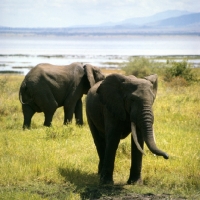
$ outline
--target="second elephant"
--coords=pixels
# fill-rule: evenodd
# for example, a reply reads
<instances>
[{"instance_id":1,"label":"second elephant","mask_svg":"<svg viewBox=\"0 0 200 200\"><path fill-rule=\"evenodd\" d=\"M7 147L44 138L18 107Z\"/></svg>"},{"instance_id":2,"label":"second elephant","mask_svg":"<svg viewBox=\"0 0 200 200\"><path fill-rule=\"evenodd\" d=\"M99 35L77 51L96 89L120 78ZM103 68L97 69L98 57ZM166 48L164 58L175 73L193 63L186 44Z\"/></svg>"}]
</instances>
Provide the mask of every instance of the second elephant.
<instances>
[{"instance_id":1,"label":"second elephant","mask_svg":"<svg viewBox=\"0 0 200 200\"><path fill-rule=\"evenodd\" d=\"M25 77L21 85L19 92L19 99L22 104L22 108L24 119L23 128L30 128L32 116L37 112L43 112L45 117L44 124L46 126L50 126L52 121L53 116L57 108L63 106L64 108L64 124L71 122L74 113L75 113L76 123L80 125L84 124L83 123L82 108L82 99L83 94L87 94L88 90L96 83L104 79L104 76L98 68L93 66L89 64L83 65L80 63L74 63L64 66L57 66L49 64L40 64L33 68Z\"/></svg>"},{"instance_id":2,"label":"second elephant","mask_svg":"<svg viewBox=\"0 0 200 200\"><path fill-rule=\"evenodd\" d=\"M113 74L106 77L103 81L96 84L92 87L88 93L86 101L86 111L88 122L96 147L99 158L99 162L98 171L100 175L100 184L113 184L113 175L115 156L120 140L128 136L130 132L132 132L131 143L131 167L128 182L130 184L141 181L141 176L142 160L144 141L151 152L159 156L163 156L167 160L169 155L157 148L154 138L153 129L153 124L154 118L152 108L153 103L155 99L157 91L157 75L153 75L140 79L133 76L126 76L117 74Z\"/></svg>"}]
</instances>

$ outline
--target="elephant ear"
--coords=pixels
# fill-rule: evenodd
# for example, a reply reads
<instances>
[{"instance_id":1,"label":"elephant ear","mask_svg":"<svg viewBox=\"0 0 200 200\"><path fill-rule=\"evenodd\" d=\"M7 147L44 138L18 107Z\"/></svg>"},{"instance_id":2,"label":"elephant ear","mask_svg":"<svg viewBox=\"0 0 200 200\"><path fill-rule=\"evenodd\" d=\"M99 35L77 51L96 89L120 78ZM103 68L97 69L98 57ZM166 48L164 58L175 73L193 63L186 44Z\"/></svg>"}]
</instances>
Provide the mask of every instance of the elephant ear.
<instances>
[{"instance_id":1,"label":"elephant ear","mask_svg":"<svg viewBox=\"0 0 200 200\"><path fill-rule=\"evenodd\" d=\"M101 70L97 67L93 66L89 64L87 64L83 66L85 73L90 84L90 88L91 87L96 83L105 79L105 77L101 72Z\"/></svg>"},{"instance_id":2,"label":"elephant ear","mask_svg":"<svg viewBox=\"0 0 200 200\"><path fill-rule=\"evenodd\" d=\"M157 74L153 74L153 75L148 76L143 79L145 79L149 81L153 84L153 93L156 99L156 97L158 84L158 80L156 79L158 79Z\"/></svg>"},{"instance_id":3,"label":"elephant ear","mask_svg":"<svg viewBox=\"0 0 200 200\"><path fill-rule=\"evenodd\" d=\"M111 112L114 117L123 121L126 119L126 113L124 105L124 100L123 87L122 89L123 85L122 83L125 81L125 76L117 74L114 74L107 76L105 79L100 85L97 90L101 103L105 105L107 109Z\"/></svg>"},{"instance_id":4,"label":"elephant ear","mask_svg":"<svg viewBox=\"0 0 200 200\"><path fill-rule=\"evenodd\" d=\"M83 66L84 69L87 76L88 80L90 84L90 88L91 87L96 83L94 77L93 70L93 66L89 64L87 64Z\"/></svg>"}]
</instances>

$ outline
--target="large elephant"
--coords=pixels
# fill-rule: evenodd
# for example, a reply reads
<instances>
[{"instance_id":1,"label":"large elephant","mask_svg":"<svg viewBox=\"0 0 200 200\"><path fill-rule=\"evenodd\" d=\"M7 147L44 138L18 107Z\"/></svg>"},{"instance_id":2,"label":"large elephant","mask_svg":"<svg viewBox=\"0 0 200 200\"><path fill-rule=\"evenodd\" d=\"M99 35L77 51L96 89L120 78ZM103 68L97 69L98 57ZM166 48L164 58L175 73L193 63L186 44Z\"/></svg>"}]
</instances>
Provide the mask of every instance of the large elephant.
<instances>
[{"instance_id":1,"label":"large elephant","mask_svg":"<svg viewBox=\"0 0 200 200\"><path fill-rule=\"evenodd\" d=\"M23 128L30 128L31 120L32 116L37 112L43 112L45 117L44 126L50 126L52 121L53 116L57 108L63 106L64 108L64 124L71 122L74 113L75 113L76 123L80 125L84 124L83 123L82 108L82 99L83 94L87 94L88 90L96 83L104 79L104 75L101 73L100 69L89 64L82 65L81 63L74 63L64 66L57 66L49 64L40 64L33 68L25 77L21 85L19 92L19 99L22 104L22 108L24 119Z\"/></svg>"},{"instance_id":2,"label":"large elephant","mask_svg":"<svg viewBox=\"0 0 200 200\"><path fill-rule=\"evenodd\" d=\"M88 123L92 134L99 158L98 172L100 175L100 184L113 184L113 174L116 151L120 140L128 136L130 132L132 132L131 143L131 162L130 175L127 183L132 184L142 181L141 175L143 148L144 142L153 154L165 157L163 158L168 159L168 155L164 152L157 148L154 138L153 127L154 115L153 117L152 106L156 96L157 88L157 75L151 75L142 79L137 78L134 76L127 76L116 74L111 74L102 81L96 84L89 90L86 101L86 111Z\"/></svg>"}]
</instances>

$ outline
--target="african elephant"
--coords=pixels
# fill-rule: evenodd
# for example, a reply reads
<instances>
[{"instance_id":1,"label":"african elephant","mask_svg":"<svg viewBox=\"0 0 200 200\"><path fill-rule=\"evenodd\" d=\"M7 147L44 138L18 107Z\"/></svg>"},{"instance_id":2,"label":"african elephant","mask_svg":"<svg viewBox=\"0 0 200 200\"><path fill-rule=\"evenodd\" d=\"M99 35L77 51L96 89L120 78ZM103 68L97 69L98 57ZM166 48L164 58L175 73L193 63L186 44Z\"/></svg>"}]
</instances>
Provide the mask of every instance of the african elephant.
<instances>
[{"instance_id":1,"label":"african elephant","mask_svg":"<svg viewBox=\"0 0 200 200\"><path fill-rule=\"evenodd\" d=\"M100 184L113 184L113 174L115 157L119 142L126 137L132 132L131 143L131 163L130 174L127 184L133 184L142 181L141 175L143 148L144 142L153 154L165 157L163 158L168 159L168 155L164 152L157 148L154 138L153 127L154 115L153 117L152 106L156 96L157 88L157 75L151 75L143 79L137 78L134 76L126 76L118 74L111 74L105 78L105 80L101 81L93 86L89 91L86 100L86 111L88 123L92 134L99 158L98 172L100 175Z\"/></svg>"},{"instance_id":2,"label":"african elephant","mask_svg":"<svg viewBox=\"0 0 200 200\"><path fill-rule=\"evenodd\" d=\"M83 65L79 63L74 63L64 66L57 66L49 64L39 64L31 70L25 77L21 85L19 92L19 98L22 105L22 109L24 117L23 129L30 128L31 120L32 116L37 112L43 112L45 117L44 126L50 126L52 121L53 116L57 108L63 106L64 108L64 124L71 122L74 113L75 113L76 123L80 125L84 124L83 123L82 108L82 96L87 93L91 86L105 78L104 76L98 68L88 64Z\"/></svg>"}]
</instances>

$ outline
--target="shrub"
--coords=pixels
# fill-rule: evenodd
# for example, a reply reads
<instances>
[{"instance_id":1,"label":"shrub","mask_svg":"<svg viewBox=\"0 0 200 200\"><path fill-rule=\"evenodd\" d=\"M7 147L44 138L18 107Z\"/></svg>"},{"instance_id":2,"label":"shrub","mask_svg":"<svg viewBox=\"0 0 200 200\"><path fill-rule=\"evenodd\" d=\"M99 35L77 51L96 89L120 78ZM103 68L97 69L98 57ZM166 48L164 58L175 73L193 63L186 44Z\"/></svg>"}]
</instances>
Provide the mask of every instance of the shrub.
<instances>
[{"instance_id":1,"label":"shrub","mask_svg":"<svg viewBox=\"0 0 200 200\"><path fill-rule=\"evenodd\" d=\"M164 74L165 64L166 63L154 62L154 60L144 57L137 57L133 58L134 57L130 58L128 63L121 69L125 71L125 75L133 75L139 78L143 78L144 77L153 74L157 74L162 75Z\"/></svg>"},{"instance_id":2,"label":"shrub","mask_svg":"<svg viewBox=\"0 0 200 200\"><path fill-rule=\"evenodd\" d=\"M142 57L138 57L134 58L131 58L125 67L123 67L124 72L125 70L126 75L133 75L137 77L143 77L147 76L151 74L151 61L150 63L149 59Z\"/></svg>"},{"instance_id":3,"label":"shrub","mask_svg":"<svg viewBox=\"0 0 200 200\"><path fill-rule=\"evenodd\" d=\"M168 82L170 82L176 78L183 79L189 83L190 82L197 80L195 75L192 70L191 66L185 61L181 61L183 62L174 62L172 63L172 67L168 68L166 68L164 80Z\"/></svg>"},{"instance_id":4,"label":"shrub","mask_svg":"<svg viewBox=\"0 0 200 200\"><path fill-rule=\"evenodd\" d=\"M170 82L168 82L168 86L173 87L181 87L179 86L184 87L189 85L188 80L187 82L184 78L180 77L174 77L176 78L172 78Z\"/></svg>"}]
</instances>

